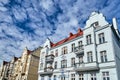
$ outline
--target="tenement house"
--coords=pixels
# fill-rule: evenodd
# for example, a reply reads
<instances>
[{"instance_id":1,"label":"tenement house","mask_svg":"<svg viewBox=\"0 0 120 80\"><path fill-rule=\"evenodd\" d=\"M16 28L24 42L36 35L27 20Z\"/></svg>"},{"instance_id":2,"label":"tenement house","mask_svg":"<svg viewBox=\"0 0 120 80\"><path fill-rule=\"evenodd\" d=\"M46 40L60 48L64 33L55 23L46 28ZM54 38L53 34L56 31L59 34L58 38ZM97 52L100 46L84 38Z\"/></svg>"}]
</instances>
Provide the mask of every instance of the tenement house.
<instances>
[{"instance_id":1,"label":"tenement house","mask_svg":"<svg viewBox=\"0 0 120 80\"><path fill-rule=\"evenodd\" d=\"M84 29L78 29L78 31L76 34L70 33L68 37L56 43L51 42L50 39L47 39L43 46L43 48L41 51L40 59L39 64L39 71L38 69L39 78L38 80L82 80L119 80L120 78L119 73L120 75L120 35L118 30L117 23L115 18L113 18L112 23L108 23L102 13L94 12L93 11L86 22Z\"/></svg>"}]
</instances>

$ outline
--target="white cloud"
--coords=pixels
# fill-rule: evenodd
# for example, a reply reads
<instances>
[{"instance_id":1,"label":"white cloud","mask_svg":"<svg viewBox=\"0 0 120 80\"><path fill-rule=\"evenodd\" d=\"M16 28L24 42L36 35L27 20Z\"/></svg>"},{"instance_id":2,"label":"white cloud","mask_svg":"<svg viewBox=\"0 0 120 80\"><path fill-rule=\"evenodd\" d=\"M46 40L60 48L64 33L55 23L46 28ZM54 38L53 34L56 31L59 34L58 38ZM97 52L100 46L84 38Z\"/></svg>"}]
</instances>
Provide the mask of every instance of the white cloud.
<instances>
[{"instance_id":1,"label":"white cloud","mask_svg":"<svg viewBox=\"0 0 120 80\"><path fill-rule=\"evenodd\" d=\"M44 40L45 42L46 37L49 37L52 41L56 42L68 36L69 34L69 32L76 33L77 30L79 26L83 28L85 24L85 21L88 17L92 11L98 10L104 14L110 19L115 16L116 17L120 18L119 11L120 13L120 7L119 9L120 3L120 1L118 0L99 0L101 1L93 0L88 1L86 0L41 0L28 0L20 1L22 0L17 0L20 5L15 5L17 4L12 3L12 5L8 4L11 0L0 0L0 44L1 42L0 51L0 55L1 55L5 56L3 58L7 57L11 58L9 55L15 54L16 56L20 56L24 47L28 46L27 47L32 50L43 44ZM7 5L12 6L10 7L5 7L4 4ZM15 24L18 23L21 22L20 26ZM23 22L26 20L28 20L28 22ZM120 20L118 20L119 22L119 26L120 24Z\"/></svg>"}]
</instances>

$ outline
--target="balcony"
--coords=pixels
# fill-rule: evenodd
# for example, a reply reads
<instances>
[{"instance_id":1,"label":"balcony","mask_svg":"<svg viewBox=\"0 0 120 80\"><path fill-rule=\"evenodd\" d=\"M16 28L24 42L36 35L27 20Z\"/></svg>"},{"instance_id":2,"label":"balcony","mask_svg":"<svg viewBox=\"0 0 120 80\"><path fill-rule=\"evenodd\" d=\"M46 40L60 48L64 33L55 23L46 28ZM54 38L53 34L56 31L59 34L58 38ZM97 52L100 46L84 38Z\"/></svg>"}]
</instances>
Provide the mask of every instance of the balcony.
<instances>
[{"instance_id":1,"label":"balcony","mask_svg":"<svg viewBox=\"0 0 120 80\"><path fill-rule=\"evenodd\" d=\"M87 71L92 71L99 70L98 63L97 62L93 62L91 63L76 63L74 69L76 71L84 71L82 72Z\"/></svg>"},{"instance_id":2,"label":"balcony","mask_svg":"<svg viewBox=\"0 0 120 80\"><path fill-rule=\"evenodd\" d=\"M84 50L83 46L77 46L79 47L75 47L74 52L77 56L82 55L84 55Z\"/></svg>"},{"instance_id":3,"label":"balcony","mask_svg":"<svg viewBox=\"0 0 120 80\"><path fill-rule=\"evenodd\" d=\"M52 53L51 55L47 55L46 58L46 62L50 63L54 61L54 55Z\"/></svg>"},{"instance_id":4,"label":"balcony","mask_svg":"<svg viewBox=\"0 0 120 80\"><path fill-rule=\"evenodd\" d=\"M44 68L43 72L42 70L40 71L39 72L40 75L52 75L53 73L53 67L52 66Z\"/></svg>"}]
</instances>

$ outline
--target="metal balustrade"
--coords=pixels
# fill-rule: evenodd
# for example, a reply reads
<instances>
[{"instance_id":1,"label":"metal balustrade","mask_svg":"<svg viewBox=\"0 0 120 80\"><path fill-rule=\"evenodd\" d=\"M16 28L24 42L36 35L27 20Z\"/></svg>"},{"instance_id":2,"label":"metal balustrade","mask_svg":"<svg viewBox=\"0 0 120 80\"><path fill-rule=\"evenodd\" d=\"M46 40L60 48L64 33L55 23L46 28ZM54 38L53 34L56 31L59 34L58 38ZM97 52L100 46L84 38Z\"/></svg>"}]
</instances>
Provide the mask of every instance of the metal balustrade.
<instances>
[{"instance_id":1,"label":"metal balustrade","mask_svg":"<svg viewBox=\"0 0 120 80\"><path fill-rule=\"evenodd\" d=\"M74 69L76 71L86 71L99 70L99 67L97 62L93 62L89 63L76 63Z\"/></svg>"},{"instance_id":2,"label":"metal balustrade","mask_svg":"<svg viewBox=\"0 0 120 80\"><path fill-rule=\"evenodd\" d=\"M74 48L74 53L77 55L83 55L84 54L84 50L83 46L79 46Z\"/></svg>"},{"instance_id":3,"label":"metal balustrade","mask_svg":"<svg viewBox=\"0 0 120 80\"><path fill-rule=\"evenodd\" d=\"M49 75L53 74L53 67L51 66L49 67L44 68L44 70L40 72L38 72L42 75Z\"/></svg>"},{"instance_id":4,"label":"metal balustrade","mask_svg":"<svg viewBox=\"0 0 120 80\"><path fill-rule=\"evenodd\" d=\"M46 58L46 62L53 62L54 60L54 55L47 55Z\"/></svg>"}]
</instances>

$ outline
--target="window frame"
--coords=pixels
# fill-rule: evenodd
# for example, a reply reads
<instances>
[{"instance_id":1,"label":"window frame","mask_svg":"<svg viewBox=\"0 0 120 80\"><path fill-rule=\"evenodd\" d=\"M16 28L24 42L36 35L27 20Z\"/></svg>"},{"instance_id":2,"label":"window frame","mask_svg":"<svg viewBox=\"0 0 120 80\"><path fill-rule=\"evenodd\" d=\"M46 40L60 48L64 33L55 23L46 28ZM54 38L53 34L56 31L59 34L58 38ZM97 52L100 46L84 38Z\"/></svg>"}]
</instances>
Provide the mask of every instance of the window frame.
<instances>
[{"instance_id":1,"label":"window frame","mask_svg":"<svg viewBox=\"0 0 120 80\"><path fill-rule=\"evenodd\" d=\"M87 52L87 59L88 63L92 63L93 61L93 55L92 51L88 51L90 52Z\"/></svg>"},{"instance_id":2,"label":"window frame","mask_svg":"<svg viewBox=\"0 0 120 80\"><path fill-rule=\"evenodd\" d=\"M75 74L71 74L71 80L75 80Z\"/></svg>"},{"instance_id":3,"label":"window frame","mask_svg":"<svg viewBox=\"0 0 120 80\"><path fill-rule=\"evenodd\" d=\"M62 60L61 63L61 68L67 68L67 60Z\"/></svg>"},{"instance_id":4,"label":"window frame","mask_svg":"<svg viewBox=\"0 0 120 80\"><path fill-rule=\"evenodd\" d=\"M108 71L104 72L102 72L102 76L103 80L110 80L110 75Z\"/></svg>"},{"instance_id":5,"label":"window frame","mask_svg":"<svg viewBox=\"0 0 120 80\"><path fill-rule=\"evenodd\" d=\"M105 37L104 33L100 33L98 34L99 44L105 43Z\"/></svg>"},{"instance_id":6,"label":"window frame","mask_svg":"<svg viewBox=\"0 0 120 80\"><path fill-rule=\"evenodd\" d=\"M104 51L100 51L100 54L101 62L104 63L108 61L107 55L107 51L105 49Z\"/></svg>"},{"instance_id":7,"label":"window frame","mask_svg":"<svg viewBox=\"0 0 120 80\"><path fill-rule=\"evenodd\" d=\"M91 73L90 72L91 80L97 80L97 78L96 73Z\"/></svg>"},{"instance_id":8,"label":"window frame","mask_svg":"<svg viewBox=\"0 0 120 80\"><path fill-rule=\"evenodd\" d=\"M54 68L57 69L57 61L55 61Z\"/></svg>"},{"instance_id":9,"label":"window frame","mask_svg":"<svg viewBox=\"0 0 120 80\"><path fill-rule=\"evenodd\" d=\"M90 34L86 36L86 41L87 45L88 45L92 44L92 40L91 36L92 38L91 34Z\"/></svg>"},{"instance_id":10,"label":"window frame","mask_svg":"<svg viewBox=\"0 0 120 80\"><path fill-rule=\"evenodd\" d=\"M74 67L75 65L75 57L71 58L71 67Z\"/></svg>"},{"instance_id":11,"label":"window frame","mask_svg":"<svg viewBox=\"0 0 120 80\"><path fill-rule=\"evenodd\" d=\"M84 74L80 73L82 74L79 74L79 80L84 80Z\"/></svg>"}]
</instances>

